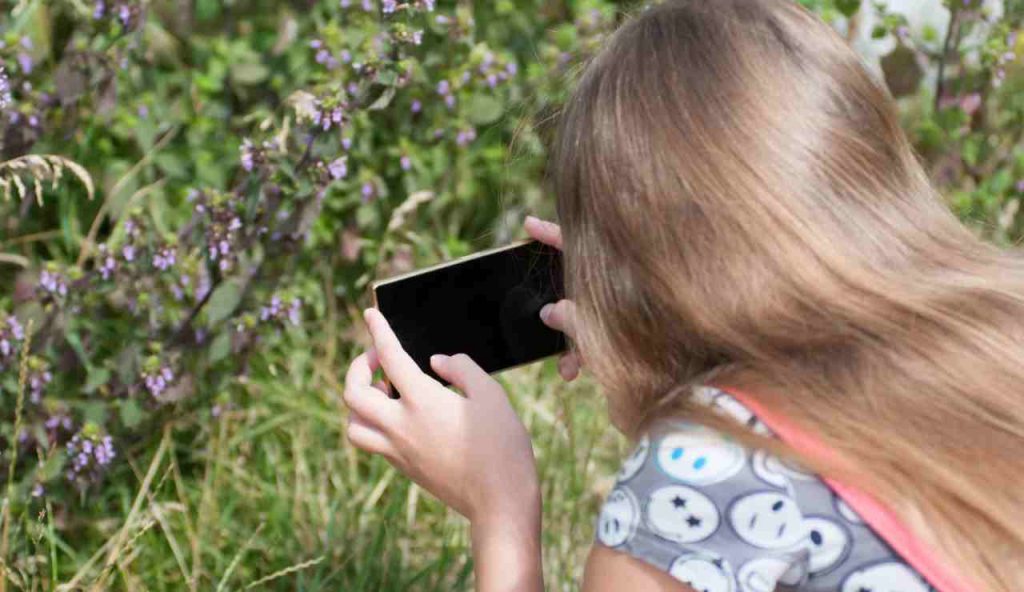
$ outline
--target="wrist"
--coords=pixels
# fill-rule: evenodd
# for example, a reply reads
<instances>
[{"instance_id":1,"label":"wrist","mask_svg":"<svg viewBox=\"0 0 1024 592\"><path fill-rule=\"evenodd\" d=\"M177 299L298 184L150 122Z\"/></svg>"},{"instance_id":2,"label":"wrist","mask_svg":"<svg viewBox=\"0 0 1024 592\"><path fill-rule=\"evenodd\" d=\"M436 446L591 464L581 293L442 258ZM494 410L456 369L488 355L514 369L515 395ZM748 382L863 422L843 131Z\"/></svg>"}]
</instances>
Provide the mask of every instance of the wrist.
<instances>
[{"instance_id":1,"label":"wrist","mask_svg":"<svg viewBox=\"0 0 1024 592\"><path fill-rule=\"evenodd\" d=\"M471 522L472 551L478 592L541 592L543 588L543 576L541 550L541 520L538 506L536 514L527 508L520 508L520 512L496 514Z\"/></svg>"},{"instance_id":2,"label":"wrist","mask_svg":"<svg viewBox=\"0 0 1024 592\"><path fill-rule=\"evenodd\" d=\"M491 504L471 518L470 523L473 554L477 579L477 590L481 592L530 592L543 590L541 547L541 501L539 489L520 487L519 492L513 499L503 500L494 497Z\"/></svg>"}]
</instances>

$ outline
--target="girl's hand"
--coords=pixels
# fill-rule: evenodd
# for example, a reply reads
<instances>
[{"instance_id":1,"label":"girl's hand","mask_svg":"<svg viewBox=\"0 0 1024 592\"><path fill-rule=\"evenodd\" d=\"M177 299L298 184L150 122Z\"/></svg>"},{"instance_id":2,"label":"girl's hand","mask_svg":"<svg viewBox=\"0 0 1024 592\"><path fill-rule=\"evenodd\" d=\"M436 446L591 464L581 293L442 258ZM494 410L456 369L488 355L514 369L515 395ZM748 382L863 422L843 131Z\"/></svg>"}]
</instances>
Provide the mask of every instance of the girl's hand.
<instances>
[{"instance_id":1,"label":"girl's hand","mask_svg":"<svg viewBox=\"0 0 1024 592\"><path fill-rule=\"evenodd\" d=\"M545 305L540 312L541 319L549 327L567 334L571 340L574 336L575 306L571 300L563 299L556 303ZM562 250L562 236L560 228L557 224L531 216L527 216L523 226L529 236L538 241L558 249ZM558 364L559 374L567 381L571 381L578 376L582 365L576 352L571 351L560 357Z\"/></svg>"},{"instance_id":2,"label":"girl's hand","mask_svg":"<svg viewBox=\"0 0 1024 592\"><path fill-rule=\"evenodd\" d=\"M367 309L364 314L374 346L351 362L345 381L344 400L350 409L348 438L358 448L384 456L407 476L478 526L499 522L506 529L512 524L535 523L539 531L540 501L539 488L532 446L527 432L511 406L501 385L464 354L452 356L436 355L431 358L431 366L436 373L460 389L466 396L460 396L423 372L404 350L383 315L377 309ZM372 384L373 373L379 366L402 397L391 399L380 384Z\"/></svg>"}]
</instances>

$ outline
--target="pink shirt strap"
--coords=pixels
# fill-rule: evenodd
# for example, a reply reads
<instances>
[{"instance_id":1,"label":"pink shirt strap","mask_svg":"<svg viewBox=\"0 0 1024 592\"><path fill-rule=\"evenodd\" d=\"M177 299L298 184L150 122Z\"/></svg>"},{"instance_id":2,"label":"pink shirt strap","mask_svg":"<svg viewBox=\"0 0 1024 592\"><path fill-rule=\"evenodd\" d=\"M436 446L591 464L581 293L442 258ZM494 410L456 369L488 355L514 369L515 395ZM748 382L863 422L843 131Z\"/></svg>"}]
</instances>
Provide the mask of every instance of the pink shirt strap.
<instances>
[{"instance_id":1,"label":"pink shirt strap","mask_svg":"<svg viewBox=\"0 0 1024 592\"><path fill-rule=\"evenodd\" d=\"M828 478L822 479L909 564L917 570L938 592L970 592L981 588L969 586L963 574L957 573L932 550L926 547L899 519L894 513L873 497L856 488ZM735 389L720 387L747 407L787 444L803 454L824 459L832 456L831 450L809 433L801 429L786 418L763 407L754 399Z\"/></svg>"}]
</instances>

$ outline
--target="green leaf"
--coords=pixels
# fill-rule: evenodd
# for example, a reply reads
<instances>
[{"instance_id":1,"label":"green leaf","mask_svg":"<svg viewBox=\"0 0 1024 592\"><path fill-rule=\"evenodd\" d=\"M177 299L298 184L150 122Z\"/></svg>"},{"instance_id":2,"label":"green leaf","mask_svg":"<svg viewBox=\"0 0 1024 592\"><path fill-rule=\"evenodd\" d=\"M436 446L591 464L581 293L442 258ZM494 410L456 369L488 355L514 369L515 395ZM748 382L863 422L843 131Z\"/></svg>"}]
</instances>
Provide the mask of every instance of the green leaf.
<instances>
[{"instance_id":1,"label":"green leaf","mask_svg":"<svg viewBox=\"0 0 1024 592\"><path fill-rule=\"evenodd\" d=\"M215 289L206 306L206 312L208 320L211 324L221 321L229 317L235 310L239 304L242 296L243 289L240 280L227 280Z\"/></svg>"},{"instance_id":2,"label":"green leaf","mask_svg":"<svg viewBox=\"0 0 1024 592\"><path fill-rule=\"evenodd\" d=\"M140 424L144 416L143 411L139 404L133 399L126 399L121 402L119 413L120 419L126 428L133 428Z\"/></svg>"},{"instance_id":3,"label":"green leaf","mask_svg":"<svg viewBox=\"0 0 1024 592\"><path fill-rule=\"evenodd\" d=\"M390 104L396 94L396 88L393 86L388 86L381 94L369 107L369 110L383 110Z\"/></svg>"},{"instance_id":4,"label":"green leaf","mask_svg":"<svg viewBox=\"0 0 1024 592\"><path fill-rule=\"evenodd\" d=\"M92 367L88 369L87 381L83 388L84 393L91 393L101 386L109 382L111 375L110 370L104 367Z\"/></svg>"},{"instance_id":5,"label":"green leaf","mask_svg":"<svg viewBox=\"0 0 1024 592\"><path fill-rule=\"evenodd\" d=\"M468 120L475 125L480 126L486 125L498 120L504 112L504 104L493 96L485 95L476 95L469 101L468 110Z\"/></svg>"},{"instance_id":6,"label":"green leaf","mask_svg":"<svg viewBox=\"0 0 1024 592\"><path fill-rule=\"evenodd\" d=\"M220 331L213 340L209 348L208 355L209 363L213 364L225 358L230 353L231 343L230 335L228 331Z\"/></svg>"},{"instance_id":7,"label":"green leaf","mask_svg":"<svg viewBox=\"0 0 1024 592\"><path fill-rule=\"evenodd\" d=\"M230 70L230 75L233 82L242 85L254 85L264 81L269 76L269 69L261 63L254 62L252 63L242 63L233 65Z\"/></svg>"},{"instance_id":8,"label":"green leaf","mask_svg":"<svg viewBox=\"0 0 1024 592\"><path fill-rule=\"evenodd\" d=\"M848 18L853 16L860 8L861 0L836 0L836 8L845 16Z\"/></svg>"}]
</instances>

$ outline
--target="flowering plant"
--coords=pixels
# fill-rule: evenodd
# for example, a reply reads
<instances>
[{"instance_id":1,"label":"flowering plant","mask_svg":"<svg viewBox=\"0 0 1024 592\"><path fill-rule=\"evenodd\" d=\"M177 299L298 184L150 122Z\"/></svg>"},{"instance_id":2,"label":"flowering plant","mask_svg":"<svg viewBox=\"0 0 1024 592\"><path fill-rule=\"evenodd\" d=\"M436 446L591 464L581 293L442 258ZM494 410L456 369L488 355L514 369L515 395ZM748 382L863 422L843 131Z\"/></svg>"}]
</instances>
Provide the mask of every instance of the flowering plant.
<instances>
[{"instance_id":1,"label":"flowering plant","mask_svg":"<svg viewBox=\"0 0 1024 592\"><path fill-rule=\"evenodd\" d=\"M131 481L130 459L146 453L166 427L202 443L210 419L231 408L255 367L287 368L291 352L351 346L354 338L344 327L346 313L358 310L370 280L509 240L525 212L543 210L544 156L555 116L584 57L596 51L622 15L605 0L460 2L425 0L305 0L301 2L85 0L0 2L0 88L0 471L8 491L4 528L17 515L30 530L41 507L61 518L71 506L103 517L110 507L82 502L102 498L103 484ZM881 72L901 105L911 137L956 209L1000 240L1016 240L1024 229L1017 209L1024 194L1024 113L1019 1L998 17L977 0L946 2L952 18L944 30L919 27L881 5L849 0L803 0L853 40L860 31L889 44ZM56 529L84 530L83 522L59 519Z\"/></svg>"}]
</instances>

